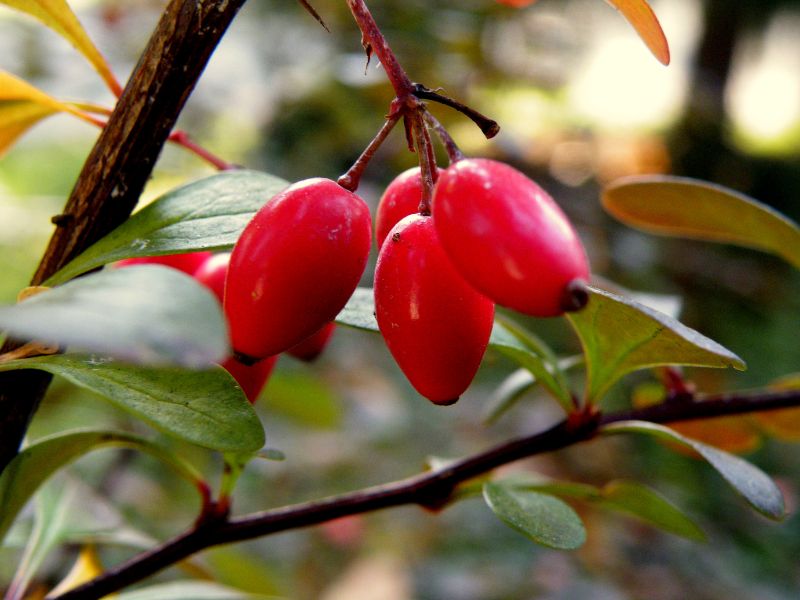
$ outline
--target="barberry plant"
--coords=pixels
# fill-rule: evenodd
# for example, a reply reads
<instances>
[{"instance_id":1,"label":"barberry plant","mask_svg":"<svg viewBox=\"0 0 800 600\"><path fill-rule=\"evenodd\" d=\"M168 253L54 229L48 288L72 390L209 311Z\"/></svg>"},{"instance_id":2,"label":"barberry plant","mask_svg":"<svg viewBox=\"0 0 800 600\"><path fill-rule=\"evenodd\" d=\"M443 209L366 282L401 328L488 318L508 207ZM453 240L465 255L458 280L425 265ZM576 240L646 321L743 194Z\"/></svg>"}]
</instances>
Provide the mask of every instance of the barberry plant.
<instances>
[{"instance_id":1,"label":"barberry plant","mask_svg":"<svg viewBox=\"0 0 800 600\"><path fill-rule=\"evenodd\" d=\"M337 181L315 177L293 184L266 173L235 167L194 142L174 124L208 59L244 1L171 0L129 81L123 88L65 1L3 3L34 17L68 39L94 67L117 99L113 108L58 100L9 73L0 72L0 151L5 151L33 124L58 112L72 115L102 129L62 213L53 218L56 229L37 270L16 304L0 307L0 327L6 334L0 358L0 540L7 539L31 497L52 503L41 484L79 458L100 448L124 448L154 456L197 491L200 509L181 534L159 542L137 536L132 546L147 548L105 569L97 557L104 538L75 526L68 539L82 547L75 569L47 596L55 599L100 598L138 583L206 549L411 503L437 512L462 499L479 496L499 519L543 546L575 550L586 541L586 527L572 503L597 503L689 539L703 539L703 531L678 508L641 483L619 479L602 485L498 474L498 467L607 436L648 434L705 460L753 509L776 521L786 514L781 489L758 467L679 428L682 423L800 406L797 380L752 390L703 393L681 371L682 366L744 369L744 362L732 351L590 273L590 260L575 228L553 197L523 172L493 159L466 157L427 106L436 102L458 111L492 139L501 125L474 109L408 77L363 0L346 0L367 57L378 59L394 91L384 123L358 159ZM235 516L232 495L242 473L258 458L294 460L266 447L263 420L253 407L281 352L313 359L327 342L335 324L381 337L415 390L438 405L450 405L471 386L487 350L506 358L516 369L500 383L486 412L489 423L510 410L521 411L520 394L537 385L563 414L556 423L458 460L431 460L429 469L413 477L315 500ZM652 233L736 244L770 252L800 269L800 228L786 217L731 190L697 180L663 176L642 176L615 182L602 191L603 207L622 222ZM87 389L151 428L145 433L97 428L58 431L40 439L26 439L26 431L55 375L77 388ZM360 286L373 239L369 206L356 194L363 173L398 123L420 166L396 177L376 211L377 262L373 288ZM182 145L220 172L174 189L132 214L164 143ZM38 509L17 570L5 593L6 600L26 598L46 555L61 541L63 511ZM659 61L669 63L669 46L646 0L613 1ZM653 371L661 381L655 399L610 411L607 398L613 386L634 371ZM554 319L576 333L581 355L562 356L538 337L523 315ZM206 582L190 581L170 589L152 586L147 597L206 597L221 590ZM203 452L222 458L212 476L196 466L194 457ZM449 164L439 164L435 144L441 143ZM299 3L324 25L322 16L305 0ZM111 542L135 538L122 530ZM519 8L533 2L504 0Z\"/></svg>"}]
</instances>

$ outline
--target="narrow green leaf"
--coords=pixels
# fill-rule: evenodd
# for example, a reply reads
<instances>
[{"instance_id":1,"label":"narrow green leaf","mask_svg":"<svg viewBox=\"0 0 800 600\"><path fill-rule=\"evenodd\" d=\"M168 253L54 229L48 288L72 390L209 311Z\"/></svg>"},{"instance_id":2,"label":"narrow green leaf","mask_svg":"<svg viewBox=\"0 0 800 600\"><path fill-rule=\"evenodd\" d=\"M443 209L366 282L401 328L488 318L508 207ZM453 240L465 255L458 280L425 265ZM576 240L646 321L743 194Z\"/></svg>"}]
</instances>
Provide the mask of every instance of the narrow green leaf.
<instances>
[{"instance_id":1,"label":"narrow green leaf","mask_svg":"<svg viewBox=\"0 0 800 600\"><path fill-rule=\"evenodd\" d=\"M703 531L688 517L681 511L658 493L648 487L635 482L618 480L607 483L601 490L601 504L609 508L635 516L661 529L685 538L700 541L705 541L706 537Z\"/></svg>"},{"instance_id":2,"label":"narrow green leaf","mask_svg":"<svg viewBox=\"0 0 800 600\"><path fill-rule=\"evenodd\" d=\"M161 364L173 363L191 367L198 367L221 361L229 354L227 326L217 300L209 290L190 277L174 269L153 265L138 265L123 269L115 269L92 274L35 295L15 305L0 307L0 328L19 338L47 341L85 351L100 353L136 363Z\"/></svg>"},{"instance_id":3,"label":"narrow green leaf","mask_svg":"<svg viewBox=\"0 0 800 600\"><path fill-rule=\"evenodd\" d=\"M684 365L723 368L728 366L743 370L746 366L740 358L722 346L676 320L629 299L598 289L590 288L591 297L588 305L581 311L569 314L567 318L579 336L583 347L587 365L587 401L598 402L615 382L629 372L660 365Z\"/></svg>"},{"instance_id":4,"label":"narrow green leaf","mask_svg":"<svg viewBox=\"0 0 800 600\"><path fill-rule=\"evenodd\" d=\"M639 176L621 179L604 189L602 202L608 212L624 223L652 233L736 244L773 253L800 269L800 226L768 206L732 190L706 182L685 178L665 176Z\"/></svg>"},{"instance_id":5,"label":"narrow green leaf","mask_svg":"<svg viewBox=\"0 0 800 600\"><path fill-rule=\"evenodd\" d=\"M607 509L625 513L670 533L697 541L705 541L705 534L688 516L652 489L636 482L620 480L611 481L601 488L587 484L572 482L556 481L548 479L529 481L506 478L503 482L519 490L533 491L586 501Z\"/></svg>"},{"instance_id":6,"label":"narrow green leaf","mask_svg":"<svg viewBox=\"0 0 800 600\"><path fill-rule=\"evenodd\" d=\"M117 600L162 600L166 599L173 600L280 600L276 596L247 592L213 582L203 581L174 581L176 582L163 583L121 593L115 596Z\"/></svg>"},{"instance_id":7,"label":"narrow green leaf","mask_svg":"<svg viewBox=\"0 0 800 600\"><path fill-rule=\"evenodd\" d=\"M572 397L565 378L552 351L542 342L518 326L509 323L496 320L491 335L489 345L531 372L537 380L559 403L568 412L573 409Z\"/></svg>"},{"instance_id":8,"label":"narrow green leaf","mask_svg":"<svg viewBox=\"0 0 800 600\"><path fill-rule=\"evenodd\" d=\"M486 483L483 489L484 499L493 512L505 523L528 537L535 542L552 548L569 550L578 548L585 542L586 532L581 520L571 507L553 496L536 492L520 492L500 483Z\"/></svg>"},{"instance_id":9,"label":"narrow green leaf","mask_svg":"<svg viewBox=\"0 0 800 600\"><path fill-rule=\"evenodd\" d=\"M33 528L26 544L24 554L11 585L7 598L21 597L16 593L24 591L51 553L64 543L78 544L109 543L129 545L135 548L151 548L157 540L130 527L117 509L103 498L94 493L89 487L73 477L59 477L37 493ZM86 554L93 555L94 550L82 551L82 558L86 558Z\"/></svg>"},{"instance_id":10,"label":"narrow green leaf","mask_svg":"<svg viewBox=\"0 0 800 600\"><path fill-rule=\"evenodd\" d=\"M65 282L81 274L109 263L126 258L183 253L204 250L223 250L232 248L244 228L258 209L270 198L287 186L288 182L274 176L256 171L242 170L222 172L172 190L145 207L69 263L44 284L50 286Z\"/></svg>"},{"instance_id":11,"label":"narrow green leaf","mask_svg":"<svg viewBox=\"0 0 800 600\"><path fill-rule=\"evenodd\" d=\"M32 358L0 364L0 370L28 368L43 370L62 377L74 384L94 392L114 405L170 435L207 448L227 452L255 452L264 445L264 431L258 417L235 381L222 367L216 366L202 372L170 368L144 367L117 362L93 355L65 354Z\"/></svg>"},{"instance_id":12,"label":"narrow green leaf","mask_svg":"<svg viewBox=\"0 0 800 600\"><path fill-rule=\"evenodd\" d=\"M771 519L779 520L785 516L785 508L782 493L772 479L759 469L747 461L716 448L688 438L665 426L643 421L624 421L605 426L602 431L604 434L633 433L644 433L683 445L695 451L720 473L723 478L755 509Z\"/></svg>"},{"instance_id":13,"label":"narrow green leaf","mask_svg":"<svg viewBox=\"0 0 800 600\"><path fill-rule=\"evenodd\" d=\"M335 320L339 324L367 331L378 332L379 330L375 315L374 292L372 288L358 287L353 294Z\"/></svg>"},{"instance_id":14,"label":"narrow green leaf","mask_svg":"<svg viewBox=\"0 0 800 600\"><path fill-rule=\"evenodd\" d=\"M501 382L491 395L487 403L487 407L484 413L483 420L485 424L491 424L495 422L504 414L513 407L522 396L536 384L536 379L529 370L522 368L514 371Z\"/></svg>"},{"instance_id":15,"label":"narrow green leaf","mask_svg":"<svg viewBox=\"0 0 800 600\"><path fill-rule=\"evenodd\" d=\"M28 500L44 481L60 468L93 450L105 447L127 447L152 454L176 468L179 473L194 484L199 477L185 464L164 448L150 441L130 433L87 430L62 433L39 440L25 449L12 460L0 476L0 539L1 541L19 512Z\"/></svg>"},{"instance_id":16,"label":"narrow green leaf","mask_svg":"<svg viewBox=\"0 0 800 600\"><path fill-rule=\"evenodd\" d=\"M5 597L11 599L24 597L24 593L27 588L49 553L60 541L61 532L66 528L72 502L74 489L69 486L62 486L43 490L36 499L34 518L34 525L15 573Z\"/></svg>"}]
</instances>

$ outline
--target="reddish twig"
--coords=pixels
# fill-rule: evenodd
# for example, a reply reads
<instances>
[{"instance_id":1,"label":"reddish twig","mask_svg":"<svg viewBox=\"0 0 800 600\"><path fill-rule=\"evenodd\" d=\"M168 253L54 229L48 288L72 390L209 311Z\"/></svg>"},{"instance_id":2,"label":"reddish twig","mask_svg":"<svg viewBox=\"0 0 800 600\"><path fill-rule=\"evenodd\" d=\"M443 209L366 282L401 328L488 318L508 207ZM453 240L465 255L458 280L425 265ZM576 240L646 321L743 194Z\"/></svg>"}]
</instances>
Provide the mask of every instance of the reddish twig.
<instances>
[{"instance_id":1,"label":"reddish twig","mask_svg":"<svg viewBox=\"0 0 800 600\"><path fill-rule=\"evenodd\" d=\"M377 150L397 123L402 114L400 110L394 110L391 114L387 116L387 120L377 134L365 149L350 169L337 180L337 184L350 191L354 191L358 188L362 174Z\"/></svg>"},{"instance_id":2,"label":"reddish twig","mask_svg":"<svg viewBox=\"0 0 800 600\"><path fill-rule=\"evenodd\" d=\"M435 131L446 151L451 164L463 159L465 156L453 139L441 123L437 120L435 116L428 111L425 111L424 116L429 127Z\"/></svg>"},{"instance_id":3,"label":"reddish twig","mask_svg":"<svg viewBox=\"0 0 800 600\"><path fill-rule=\"evenodd\" d=\"M196 143L190 138L189 134L182 130L175 130L168 136L168 141L180 146L190 151L200 158L204 160L220 171L231 170L238 167L217 156L202 146Z\"/></svg>"},{"instance_id":4,"label":"reddish twig","mask_svg":"<svg viewBox=\"0 0 800 600\"><path fill-rule=\"evenodd\" d=\"M420 84L414 84L413 95L420 99L431 100L450 107L470 118L480 129L488 140L498 134L500 130L499 124L495 121L475 110L453 99L443 95Z\"/></svg>"}]
</instances>

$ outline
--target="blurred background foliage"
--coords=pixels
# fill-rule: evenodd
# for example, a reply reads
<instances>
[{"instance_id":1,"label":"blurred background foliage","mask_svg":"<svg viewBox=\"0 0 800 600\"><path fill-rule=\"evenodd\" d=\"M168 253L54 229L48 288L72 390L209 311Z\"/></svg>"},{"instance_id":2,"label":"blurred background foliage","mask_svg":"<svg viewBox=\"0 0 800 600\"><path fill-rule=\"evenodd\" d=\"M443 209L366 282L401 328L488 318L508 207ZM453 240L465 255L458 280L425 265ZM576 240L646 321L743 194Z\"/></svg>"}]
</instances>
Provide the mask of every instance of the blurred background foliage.
<instances>
[{"instance_id":1,"label":"blurred background foliage","mask_svg":"<svg viewBox=\"0 0 800 600\"><path fill-rule=\"evenodd\" d=\"M437 105L432 108L468 154L495 157L523 169L550 191L574 221L588 249L595 273L632 289L682 297L681 320L738 353L750 365L746 373L686 370L702 391L748 388L800 369L800 276L779 260L750 250L650 237L614 223L599 207L599 187L622 175L666 172L706 179L746 193L800 221L800 3L796 0L664 0L652 2L672 47L672 65L662 68L619 15L598 0L542 0L519 12L488 0L386 0L369 4L411 79L438 88L500 121L502 132L488 143L464 117ZM752 445L749 457L780 481L791 512L783 524L774 524L747 510L709 467L647 440L613 438L525 461L508 468L601 485L621 476L646 482L688 511L708 533L709 543L696 544L661 533L628 519L575 503L588 527L588 544L575 554L541 549L500 524L479 501L471 499L434 516L415 508L402 508L209 551L191 561L195 568L234 586L290 598L405 599L789 599L800 594L800 519L795 514L800 472L798 446L772 438ZM270 445L286 454L285 462L257 461L249 467L236 494L236 512L273 507L407 476L421 469L427 456L452 457L474 452L511 435L533 432L560 417L556 406L535 391L491 428L480 421L491 391L513 367L501 356L490 354L470 391L452 408L433 407L414 393L377 337L340 328L322 358L311 366L283 357L258 406ZM393 94L377 64L367 64L344 1L318 0L313 3L332 31L328 34L292 0L258 0L246 5L214 56L179 125L225 159L295 180L313 176L335 177L347 169L380 126ZM0 161L0 300L11 303L30 277L51 231L50 216L58 213L98 132L66 115L41 123ZM132 527L160 539L189 525L198 506L192 491L149 458L117 450L81 459L70 472L114 504ZM3 9L0 13L0 66L61 99L112 102L102 83L68 43L33 21ZM130 72L165 3L157 0L73 0L71 4L122 80ZM56 381L35 420L29 438L87 424L150 432L92 397ZM360 193L374 207L385 184L415 161L398 130L367 169ZM212 171L192 155L168 146L156 169L145 198ZM576 352L577 343L563 320L526 322L563 354ZM53 585L75 559L75 548L67 547L47 561L41 584ZM645 374L616 387L608 405L627 406L635 386L653 377ZM219 458L189 447L178 448L209 474L219 470ZM8 581L20 552L13 547L0 550L0 582ZM112 547L101 550L106 563L118 560L130 551Z\"/></svg>"}]
</instances>

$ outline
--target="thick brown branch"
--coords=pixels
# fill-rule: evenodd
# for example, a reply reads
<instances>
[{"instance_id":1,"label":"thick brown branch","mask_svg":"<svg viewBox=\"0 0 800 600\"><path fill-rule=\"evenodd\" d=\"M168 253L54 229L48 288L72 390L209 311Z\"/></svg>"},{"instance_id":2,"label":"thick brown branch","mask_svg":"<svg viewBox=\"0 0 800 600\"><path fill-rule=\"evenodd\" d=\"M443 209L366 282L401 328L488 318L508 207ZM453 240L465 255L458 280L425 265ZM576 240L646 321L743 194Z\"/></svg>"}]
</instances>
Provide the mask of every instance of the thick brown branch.
<instances>
[{"instance_id":1,"label":"thick brown branch","mask_svg":"<svg viewBox=\"0 0 800 600\"><path fill-rule=\"evenodd\" d=\"M89 600L98 598L152 575L182 559L211 546L250 539L288 530L319 524L336 518L408 504L415 504L434 509L445 506L458 485L513 461L564 448L593 438L603 425L626 420L640 420L665 423L697 418L707 418L767 410L800 406L800 390L779 392L760 392L707 396L701 401L674 402L600 416L589 413L582 417L565 420L542 432L510 441L439 469L399 481L325 499L283 507L234 519L208 522L132 559L82 586L59 596L54 600Z\"/></svg>"},{"instance_id":2,"label":"thick brown branch","mask_svg":"<svg viewBox=\"0 0 800 600\"><path fill-rule=\"evenodd\" d=\"M107 124L86 161L32 282L32 286L40 284L82 251L126 220L131 213L184 104L222 35L245 0L198 2L194 0L171 0ZM29 422L49 384L50 376L41 372L15 371L0 374L0 473L16 454Z\"/></svg>"}]
</instances>

